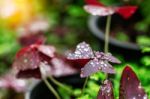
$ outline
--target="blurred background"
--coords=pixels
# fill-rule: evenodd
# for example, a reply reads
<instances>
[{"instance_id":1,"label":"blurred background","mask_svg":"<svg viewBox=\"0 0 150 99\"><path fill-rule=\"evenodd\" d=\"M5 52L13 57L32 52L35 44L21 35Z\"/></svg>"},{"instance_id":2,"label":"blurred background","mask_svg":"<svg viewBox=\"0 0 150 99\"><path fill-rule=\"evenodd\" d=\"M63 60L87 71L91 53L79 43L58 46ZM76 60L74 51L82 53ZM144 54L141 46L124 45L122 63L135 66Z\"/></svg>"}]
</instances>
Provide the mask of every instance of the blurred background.
<instances>
[{"instance_id":1,"label":"blurred background","mask_svg":"<svg viewBox=\"0 0 150 99\"><path fill-rule=\"evenodd\" d=\"M103 40L96 36L91 29L89 20L93 17L86 13L83 9L83 7L85 4L83 0L0 0L0 72L1 78L10 69L16 53L20 48L29 44L30 43L35 42L40 39L46 39L46 44L50 44L55 46L59 53L63 53L68 50L74 48L79 42L84 41L90 43L93 49L103 51ZM113 65L118 73L111 78L114 79L114 89L117 96L118 94L119 84L121 73L126 64L130 65L134 69L146 91L150 95L150 77L149 75L150 67L150 13L149 8L150 0L100 0L107 5L127 5L129 4L138 6L138 10L130 19L126 20L122 19L120 16L116 15L113 16L112 21L111 33L111 37L119 42L122 42L123 45L127 43L133 44L135 48L117 45L113 43L110 43L110 52L116 56L122 61L122 65ZM24 99L24 93L17 93L11 90L3 88L0 88L0 99ZM101 17L103 18L99 18L95 24L100 29L104 32L105 22L105 17ZM96 77L103 78L105 75L96 75ZM90 88L86 90L94 90Z\"/></svg>"}]
</instances>

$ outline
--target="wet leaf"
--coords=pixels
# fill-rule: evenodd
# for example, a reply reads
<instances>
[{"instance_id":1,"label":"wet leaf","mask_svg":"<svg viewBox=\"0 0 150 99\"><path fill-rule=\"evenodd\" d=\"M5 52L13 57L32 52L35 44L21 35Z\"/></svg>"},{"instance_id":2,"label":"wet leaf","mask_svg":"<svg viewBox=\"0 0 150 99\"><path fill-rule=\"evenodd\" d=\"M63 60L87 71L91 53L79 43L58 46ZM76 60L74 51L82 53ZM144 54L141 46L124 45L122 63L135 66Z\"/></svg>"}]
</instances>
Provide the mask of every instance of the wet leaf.
<instances>
[{"instance_id":1,"label":"wet leaf","mask_svg":"<svg viewBox=\"0 0 150 99\"><path fill-rule=\"evenodd\" d=\"M115 6L117 7L111 6L107 6L103 5L100 1L99 3L98 0L85 0L86 4L87 3L84 7L85 11L93 15L106 16L111 15L115 13L120 14L124 19L128 19L129 18L134 14L137 9L137 6L120 6L122 7Z\"/></svg>"},{"instance_id":2,"label":"wet leaf","mask_svg":"<svg viewBox=\"0 0 150 99\"><path fill-rule=\"evenodd\" d=\"M134 71L128 66L127 65L123 71L120 83L120 88L119 99L148 99L148 98L144 90L141 85L141 84Z\"/></svg>"},{"instance_id":3,"label":"wet leaf","mask_svg":"<svg viewBox=\"0 0 150 99\"><path fill-rule=\"evenodd\" d=\"M78 44L74 53L69 53L67 57L67 58L71 60L84 59L90 59L94 57L93 51L92 50L89 44L85 43L86 42L82 42Z\"/></svg>"},{"instance_id":4,"label":"wet leaf","mask_svg":"<svg viewBox=\"0 0 150 99\"><path fill-rule=\"evenodd\" d=\"M81 78L90 76L90 75L99 71L101 71L107 73L115 73L115 71L111 65L106 61L95 59L94 59L90 61L82 68L81 69L81 76L80 74Z\"/></svg>"},{"instance_id":5,"label":"wet leaf","mask_svg":"<svg viewBox=\"0 0 150 99\"><path fill-rule=\"evenodd\" d=\"M41 64L41 63L46 62L46 63L50 63L50 61L54 56L55 48L53 46L47 45L32 44L32 45L22 48L16 55L16 57L13 64L13 70L14 68L17 72L17 77L22 78L31 78L29 77L39 78L41 77L40 68L39 68Z\"/></svg>"},{"instance_id":6,"label":"wet leaf","mask_svg":"<svg viewBox=\"0 0 150 99\"><path fill-rule=\"evenodd\" d=\"M102 85L98 94L97 99L114 99L113 89L111 81L107 80L105 80Z\"/></svg>"},{"instance_id":7,"label":"wet leaf","mask_svg":"<svg viewBox=\"0 0 150 99\"><path fill-rule=\"evenodd\" d=\"M36 49L28 48L24 48L20 50L17 55L15 59L13 64L13 68L17 69L15 70L20 70L33 69L37 68L40 62L40 58Z\"/></svg>"},{"instance_id":8,"label":"wet leaf","mask_svg":"<svg viewBox=\"0 0 150 99\"><path fill-rule=\"evenodd\" d=\"M106 54L102 52L96 51L95 54L96 57L100 59L108 61L114 63L119 63L117 64L121 63L121 61L115 57L110 53L106 53Z\"/></svg>"},{"instance_id":9,"label":"wet leaf","mask_svg":"<svg viewBox=\"0 0 150 99\"><path fill-rule=\"evenodd\" d=\"M105 7L101 6L89 5L85 5L84 7L85 11L93 15L104 16L106 16L111 15L115 13L115 10L110 7L107 7L103 6Z\"/></svg>"},{"instance_id":10,"label":"wet leaf","mask_svg":"<svg viewBox=\"0 0 150 99\"><path fill-rule=\"evenodd\" d=\"M112 64L111 66L108 62L116 63L120 63L120 61L109 53L106 54L102 52L97 51L93 51L90 46L90 45L84 42L78 44L76 49L74 53L69 53L67 57L68 60L72 60L77 63L78 63L83 66L85 67L81 68L81 73L80 75L83 79L83 77L87 77L93 74L94 73L99 72L97 71L102 71L102 72L114 74L115 72L115 71L112 66Z\"/></svg>"}]
</instances>

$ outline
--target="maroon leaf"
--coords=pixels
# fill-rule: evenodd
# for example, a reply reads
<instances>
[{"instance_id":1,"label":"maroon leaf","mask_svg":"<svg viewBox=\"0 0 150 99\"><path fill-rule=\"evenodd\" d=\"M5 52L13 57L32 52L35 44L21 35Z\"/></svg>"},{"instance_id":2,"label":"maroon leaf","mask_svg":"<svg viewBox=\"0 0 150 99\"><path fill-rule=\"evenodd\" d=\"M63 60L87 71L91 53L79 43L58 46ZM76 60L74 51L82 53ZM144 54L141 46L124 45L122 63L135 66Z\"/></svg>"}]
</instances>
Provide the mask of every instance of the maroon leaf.
<instances>
[{"instance_id":1,"label":"maroon leaf","mask_svg":"<svg viewBox=\"0 0 150 99\"><path fill-rule=\"evenodd\" d=\"M115 12L115 10L113 8L109 7L102 6L90 5L85 5L84 7L85 11L93 15L105 16L114 14Z\"/></svg>"},{"instance_id":2,"label":"maroon leaf","mask_svg":"<svg viewBox=\"0 0 150 99\"><path fill-rule=\"evenodd\" d=\"M13 64L13 68L17 69L15 70L20 70L33 69L37 68L40 62L40 58L36 49L34 48L29 48L31 47L27 48L28 47L21 49L18 53Z\"/></svg>"},{"instance_id":3,"label":"maroon leaf","mask_svg":"<svg viewBox=\"0 0 150 99\"><path fill-rule=\"evenodd\" d=\"M19 38L19 41L22 46L28 46L32 44L43 44L44 43L46 38L44 37L43 33L39 33L37 34L31 34L23 36Z\"/></svg>"},{"instance_id":4,"label":"maroon leaf","mask_svg":"<svg viewBox=\"0 0 150 99\"><path fill-rule=\"evenodd\" d=\"M106 53L106 54L102 52L97 51L95 52L94 53L96 57L96 58L108 61L114 63L118 63L118 64L122 62L115 57L111 55L113 54L109 53Z\"/></svg>"},{"instance_id":5,"label":"maroon leaf","mask_svg":"<svg viewBox=\"0 0 150 99\"><path fill-rule=\"evenodd\" d=\"M82 78L90 76L92 74L97 72L101 70L101 68L98 60L96 59L92 60L90 60L82 69L81 67L81 72L80 77Z\"/></svg>"},{"instance_id":6,"label":"maroon leaf","mask_svg":"<svg viewBox=\"0 0 150 99\"><path fill-rule=\"evenodd\" d=\"M115 73L114 69L113 68L107 61L99 60L96 58L92 60L87 63L81 70L81 76L80 74L81 78L90 76L90 75L99 71L102 71L106 73Z\"/></svg>"},{"instance_id":7,"label":"maroon leaf","mask_svg":"<svg viewBox=\"0 0 150 99\"><path fill-rule=\"evenodd\" d=\"M13 64L13 67L16 71L17 69L17 77L22 78L20 77L24 78L28 78L32 77L39 78L41 77L40 69L41 63L45 62L46 63L50 63L50 61L54 56L55 48L51 46L47 45L32 44L32 45L26 47L21 49L17 54L15 60Z\"/></svg>"},{"instance_id":8,"label":"maroon leaf","mask_svg":"<svg viewBox=\"0 0 150 99\"><path fill-rule=\"evenodd\" d=\"M35 68L37 69L31 69L19 71L16 76L18 78L37 78L37 79L41 78L41 74L39 68Z\"/></svg>"},{"instance_id":9,"label":"maroon leaf","mask_svg":"<svg viewBox=\"0 0 150 99\"><path fill-rule=\"evenodd\" d=\"M128 19L129 18L134 14L137 9L137 6L124 6L116 8L116 13L120 14L124 19Z\"/></svg>"},{"instance_id":10,"label":"maroon leaf","mask_svg":"<svg viewBox=\"0 0 150 99\"><path fill-rule=\"evenodd\" d=\"M89 59L83 59L71 60L67 59L68 62L72 64L74 68L79 69L80 69L84 66L87 64L85 63L87 63L91 60Z\"/></svg>"},{"instance_id":11,"label":"maroon leaf","mask_svg":"<svg viewBox=\"0 0 150 99\"><path fill-rule=\"evenodd\" d=\"M94 57L93 51L92 50L89 44L88 44L84 42L78 44L74 53L70 53L67 55L67 59L73 60L82 59L90 59Z\"/></svg>"},{"instance_id":12,"label":"maroon leaf","mask_svg":"<svg viewBox=\"0 0 150 99\"><path fill-rule=\"evenodd\" d=\"M107 62L109 61L115 63L120 63L120 61L116 58L110 54L108 54L110 53L106 54L102 52L96 51L98 52L94 51L93 53L93 51L90 46L90 45L84 42L78 44L76 49L74 53L69 53L67 57L67 59L73 61L71 62L76 62L76 63L80 65L78 66L83 66L85 67L81 68L81 75L80 75L83 79L83 77L87 77L94 73L99 72L97 71L102 71L102 72L114 74L115 72L115 71L112 66Z\"/></svg>"},{"instance_id":13,"label":"maroon leaf","mask_svg":"<svg viewBox=\"0 0 150 99\"><path fill-rule=\"evenodd\" d=\"M107 80L106 79L101 87L97 97L97 99L114 99L113 89L111 81Z\"/></svg>"},{"instance_id":14,"label":"maroon leaf","mask_svg":"<svg viewBox=\"0 0 150 99\"><path fill-rule=\"evenodd\" d=\"M85 11L93 15L106 16L111 15L115 13L116 13L120 14L123 18L127 19L131 17L135 12L137 10L137 6L128 6L116 7L106 6L96 0L86 0L84 1L88 4L84 6Z\"/></svg>"},{"instance_id":15,"label":"maroon leaf","mask_svg":"<svg viewBox=\"0 0 150 99\"><path fill-rule=\"evenodd\" d=\"M102 6L104 5L96 0L85 0L85 2L89 5L97 5Z\"/></svg>"},{"instance_id":16,"label":"maroon leaf","mask_svg":"<svg viewBox=\"0 0 150 99\"><path fill-rule=\"evenodd\" d=\"M141 84L134 71L128 66L127 65L123 71L120 83L120 88L119 99L148 99L148 98L144 90L141 85Z\"/></svg>"}]
</instances>

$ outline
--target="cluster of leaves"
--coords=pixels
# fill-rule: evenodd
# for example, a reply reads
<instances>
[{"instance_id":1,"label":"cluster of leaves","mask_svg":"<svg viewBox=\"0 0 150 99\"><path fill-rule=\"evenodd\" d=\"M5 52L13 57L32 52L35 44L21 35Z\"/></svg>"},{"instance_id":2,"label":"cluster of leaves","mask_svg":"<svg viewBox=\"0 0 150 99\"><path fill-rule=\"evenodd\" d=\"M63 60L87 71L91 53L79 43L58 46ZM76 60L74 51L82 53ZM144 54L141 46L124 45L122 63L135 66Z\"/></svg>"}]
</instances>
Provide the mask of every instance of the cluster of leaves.
<instances>
[{"instance_id":1,"label":"cluster of leaves","mask_svg":"<svg viewBox=\"0 0 150 99\"><path fill-rule=\"evenodd\" d=\"M96 99L96 97L99 89L99 84L98 84L101 81L105 79L105 75L100 73L99 74L95 74L90 77L90 81L88 82L88 84L87 84L87 88L85 89L85 94L78 99L85 99L86 96L86 99ZM124 76L123 78L123 75L128 75L129 77L133 77L133 75L132 75L134 72L131 69L130 67L127 67L124 69L124 73L122 74L122 71L124 67L119 67L117 68L117 73L119 75L115 76L115 78L113 78L114 81L113 81L113 85L114 85L113 91L114 91L115 98L118 98L119 95L119 87L120 86L118 81L120 80L121 73L122 74L122 78L121 79L124 79L124 81L120 83L122 83L125 82L127 85L126 85L126 87L129 85L130 86L131 83L131 86L133 86L132 84L138 83L137 82L140 83L139 80L137 80L137 78L135 79L133 78L129 80L133 80L131 82L126 83L125 79L129 79L128 78ZM142 81L142 85L144 85L145 87L144 88L146 89L146 92L148 92L148 94L150 94L149 92L149 85L148 85L149 83L147 82L147 80L149 80L150 78L148 76L145 78L145 80L141 79L144 78L142 76L144 76L146 74L146 72L149 72L145 70L145 71L143 69L136 69L136 68L134 68L135 72L140 70L140 72L145 72L145 73L142 73L142 75L141 75L141 73L140 74L139 73L137 73L141 81ZM139 92L139 91L133 91L134 90L138 88L138 85L134 85L134 88L133 89L128 88L124 90L128 90L128 92L132 92L132 91L138 94L141 93L141 91ZM80 90L78 89L75 90L76 93L80 93ZM129 69L130 68L130 71L127 71L127 68ZM136 95L135 94L133 96L135 95L136 98L138 98L138 96L136 97ZM104 99L102 97L100 99ZM129 97L128 98L127 97L125 99L128 99ZM147 83L147 86L146 86L146 83ZM130 94L132 98L132 95ZM144 81L146 81L145 83ZM139 99L141 99L140 97ZM91 93L92 90L92 93ZM145 95L145 94L142 94ZM122 99L122 98L119 98ZM134 76L136 76L134 75ZM135 82L133 83L133 82ZM93 87L93 86L95 86ZM142 90L144 90L142 89ZM143 92L145 92L143 91ZM130 73L129 73L130 72ZM125 86L124 86L125 87ZM112 99L112 98L111 98ZM147 98L146 99L147 99Z\"/></svg>"},{"instance_id":2,"label":"cluster of leaves","mask_svg":"<svg viewBox=\"0 0 150 99\"><path fill-rule=\"evenodd\" d=\"M119 63L117 64L121 63L120 61L109 53L106 54L102 52L97 51L93 51L89 44L88 44L84 42L78 44L74 53L69 53L67 57L69 60L73 60L77 62L81 62L79 63L84 65L83 66L85 67L81 68L81 73L80 75L83 79L83 77L87 77L99 71L101 71L107 73L114 74L115 72L115 71L112 66L112 65L108 63L110 62L115 63Z\"/></svg>"}]
</instances>

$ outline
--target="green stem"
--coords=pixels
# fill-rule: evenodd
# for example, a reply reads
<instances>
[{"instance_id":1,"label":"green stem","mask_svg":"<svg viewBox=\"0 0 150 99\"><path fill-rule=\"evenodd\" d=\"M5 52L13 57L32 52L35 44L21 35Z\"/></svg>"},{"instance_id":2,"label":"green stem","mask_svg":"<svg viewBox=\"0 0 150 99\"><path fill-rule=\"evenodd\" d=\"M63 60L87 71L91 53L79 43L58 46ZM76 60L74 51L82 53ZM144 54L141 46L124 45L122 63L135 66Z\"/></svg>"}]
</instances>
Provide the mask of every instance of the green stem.
<instances>
[{"instance_id":1,"label":"green stem","mask_svg":"<svg viewBox=\"0 0 150 99\"><path fill-rule=\"evenodd\" d=\"M83 87L81 93L81 97L83 95L85 87L86 87L88 79L90 78L88 77L87 76L83 85Z\"/></svg>"},{"instance_id":2,"label":"green stem","mask_svg":"<svg viewBox=\"0 0 150 99\"><path fill-rule=\"evenodd\" d=\"M107 19L105 33L105 39L104 52L107 53L108 53L109 49L109 37L110 31L111 19L111 15L110 15L106 17L108 18ZM108 78L108 74L106 72L106 80Z\"/></svg>"},{"instance_id":3,"label":"green stem","mask_svg":"<svg viewBox=\"0 0 150 99\"><path fill-rule=\"evenodd\" d=\"M111 19L111 15L107 16L107 19L105 33L105 39L104 52L107 53L109 49L109 35L110 31Z\"/></svg>"},{"instance_id":4,"label":"green stem","mask_svg":"<svg viewBox=\"0 0 150 99\"><path fill-rule=\"evenodd\" d=\"M46 78L43 78L44 83L45 83L50 91L55 95L56 99L61 99L57 92L48 81Z\"/></svg>"},{"instance_id":5,"label":"green stem","mask_svg":"<svg viewBox=\"0 0 150 99\"><path fill-rule=\"evenodd\" d=\"M53 83L60 87L61 87L67 91L71 93L73 93L71 92L73 91L68 88L63 84L55 79L50 75L49 78Z\"/></svg>"}]
</instances>

